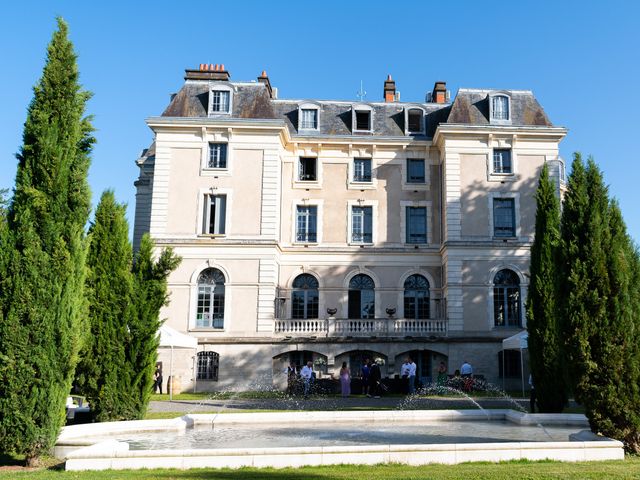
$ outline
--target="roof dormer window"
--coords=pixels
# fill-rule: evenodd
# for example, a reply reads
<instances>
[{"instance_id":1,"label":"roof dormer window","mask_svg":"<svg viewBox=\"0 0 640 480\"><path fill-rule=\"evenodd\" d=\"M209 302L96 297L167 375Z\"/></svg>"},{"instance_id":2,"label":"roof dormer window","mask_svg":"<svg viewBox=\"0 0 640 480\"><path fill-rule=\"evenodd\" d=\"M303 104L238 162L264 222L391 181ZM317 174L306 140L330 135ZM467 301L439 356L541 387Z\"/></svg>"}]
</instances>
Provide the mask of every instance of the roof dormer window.
<instances>
[{"instance_id":1,"label":"roof dormer window","mask_svg":"<svg viewBox=\"0 0 640 480\"><path fill-rule=\"evenodd\" d=\"M224 85L215 85L211 87L209 94L209 102L208 115L211 116L229 114L231 113L232 99L232 89Z\"/></svg>"},{"instance_id":2,"label":"roof dormer window","mask_svg":"<svg viewBox=\"0 0 640 480\"><path fill-rule=\"evenodd\" d=\"M352 132L373 132L373 127L372 120L373 112L371 107L367 105L358 105L353 107L352 108Z\"/></svg>"},{"instance_id":3,"label":"roof dormer window","mask_svg":"<svg viewBox=\"0 0 640 480\"><path fill-rule=\"evenodd\" d=\"M489 99L490 107L490 115L491 123L508 123L511 121L510 100L509 96L502 94L496 94L494 95L490 95Z\"/></svg>"},{"instance_id":4,"label":"roof dormer window","mask_svg":"<svg viewBox=\"0 0 640 480\"><path fill-rule=\"evenodd\" d=\"M300 129L312 129L316 130L318 127L318 113L317 109L301 109L301 120Z\"/></svg>"},{"instance_id":5,"label":"roof dormer window","mask_svg":"<svg viewBox=\"0 0 640 480\"><path fill-rule=\"evenodd\" d=\"M319 129L319 113L320 107L318 104L310 102L299 105L298 110L298 131L303 133L311 131L316 133Z\"/></svg>"},{"instance_id":6,"label":"roof dormer window","mask_svg":"<svg viewBox=\"0 0 640 480\"><path fill-rule=\"evenodd\" d=\"M416 134L424 134L424 110L416 107L417 108L409 108L405 109L405 117L406 133L407 135Z\"/></svg>"}]
</instances>

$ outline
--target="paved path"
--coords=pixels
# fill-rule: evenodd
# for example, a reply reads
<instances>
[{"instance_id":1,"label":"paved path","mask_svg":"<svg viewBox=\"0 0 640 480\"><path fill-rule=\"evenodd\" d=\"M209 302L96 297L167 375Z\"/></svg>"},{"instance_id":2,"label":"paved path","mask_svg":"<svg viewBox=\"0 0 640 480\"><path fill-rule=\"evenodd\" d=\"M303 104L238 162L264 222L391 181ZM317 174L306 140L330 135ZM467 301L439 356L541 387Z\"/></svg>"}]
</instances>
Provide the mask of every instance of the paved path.
<instances>
[{"instance_id":1,"label":"paved path","mask_svg":"<svg viewBox=\"0 0 640 480\"><path fill-rule=\"evenodd\" d=\"M529 399L479 398L473 399L479 406L474 404L472 400L446 397L383 397L378 399L364 397L359 395L346 398L336 397L312 397L306 400L300 397L290 397L259 399L234 399L220 400L216 399L194 400L150 401L149 412L172 412L187 413L254 410L331 410L380 408L387 409L451 409L484 408L510 408L522 411L528 409Z\"/></svg>"}]
</instances>

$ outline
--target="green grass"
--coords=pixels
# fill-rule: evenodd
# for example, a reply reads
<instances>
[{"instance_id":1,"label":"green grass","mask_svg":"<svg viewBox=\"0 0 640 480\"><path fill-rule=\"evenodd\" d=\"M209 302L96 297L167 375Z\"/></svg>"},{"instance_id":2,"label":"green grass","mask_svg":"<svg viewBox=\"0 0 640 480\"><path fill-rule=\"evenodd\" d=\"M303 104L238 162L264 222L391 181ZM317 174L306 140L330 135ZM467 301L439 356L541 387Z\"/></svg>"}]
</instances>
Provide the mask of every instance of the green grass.
<instances>
[{"instance_id":1,"label":"green grass","mask_svg":"<svg viewBox=\"0 0 640 480\"><path fill-rule=\"evenodd\" d=\"M219 400L240 399L273 399L282 398L286 396L283 391L256 391L234 392L225 391L217 392L188 393L186 392L173 395L173 400ZM169 394L151 394L151 400L156 401L169 401Z\"/></svg>"},{"instance_id":2,"label":"green grass","mask_svg":"<svg viewBox=\"0 0 640 480\"><path fill-rule=\"evenodd\" d=\"M203 480L348 480L363 478L368 480L415 479L462 479L469 480L488 479L503 480L526 479L530 480L545 479L595 480L605 479L640 479L640 459L636 457L628 457L623 461L568 463L546 461L538 462L519 461L495 464L485 463L469 463L452 466L440 465L429 465L415 467L397 464L369 466L341 465L337 466L278 469L267 468L263 469L247 468L232 470L197 469L184 471L174 470L105 471L99 472L67 472L51 470L44 470L24 472L12 471L0 471L0 480L25 478L40 480L92 479L101 480L151 479L168 480L172 479Z\"/></svg>"}]
</instances>

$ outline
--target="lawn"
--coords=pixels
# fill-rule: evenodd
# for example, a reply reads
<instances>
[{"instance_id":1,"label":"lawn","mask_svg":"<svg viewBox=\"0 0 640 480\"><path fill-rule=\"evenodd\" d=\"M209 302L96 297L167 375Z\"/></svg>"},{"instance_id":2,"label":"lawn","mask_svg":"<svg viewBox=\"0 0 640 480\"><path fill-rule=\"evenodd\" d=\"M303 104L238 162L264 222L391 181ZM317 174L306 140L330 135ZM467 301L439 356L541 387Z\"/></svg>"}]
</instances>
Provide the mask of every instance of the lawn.
<instances>
[{"instance_id":1,"label":"lawn","mask_svg":"<svg viewBox=\"0 0 640 480\"><path fill-rule=\"evenodd\" d=\"M101 472L70 472L47 470L24 472L0 470L0 480L25 478L38 480L95 479L102 480L135 479L146 480L150 479L221 480L350 480L364 478L368 480L397 479L463 479L467 480L484 479L503 479L507 480L522 479L534 480L539 479L573 479L578 480L599 479L640 479L640 457L628 457L623 461L612 461L583 463L539 462L516 461L496 464L482 463L469 463L452 466L440 465L429 465L415 467L395 464L391 465L361 466L344 465L321 467L307 467L296 469L260 469L248 468L236 470L197 469L184 471L172 470L105 471Z\"/></svg>"}]
</instances>

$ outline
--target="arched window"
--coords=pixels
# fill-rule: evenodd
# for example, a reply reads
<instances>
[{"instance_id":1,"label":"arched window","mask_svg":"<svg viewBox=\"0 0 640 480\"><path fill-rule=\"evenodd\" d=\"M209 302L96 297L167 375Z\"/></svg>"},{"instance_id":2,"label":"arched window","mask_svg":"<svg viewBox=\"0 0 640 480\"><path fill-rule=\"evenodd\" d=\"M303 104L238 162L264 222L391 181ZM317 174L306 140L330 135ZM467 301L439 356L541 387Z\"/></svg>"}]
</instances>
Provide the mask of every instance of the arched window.
<instances>
[{"instance_id":1,"label":"arched window","mask_svg":"<svg viewBox=\"0 0 640 480\"><path fill-rule=\"evenodd\" d=\"M494 276L494 318L495 326L499 327L506 326L521 326L520 303L520 288L518 275L509 269L502 269Z\"/></svg>"},{"instance_id":2,"label":"arched window","mask_svg":"<svg viewBox=\"0 0 640 480\"><path fill-rule=\"evenodd\" d=\"M491 120L499 120L506 121L510 120L509 98L505 95L496 95L491 97Z\"/></svg>"},{"instance_id":3,"label":"arched window","mask_svg":"<svg viewBox=\"0 0 640 480\"><path fill-rule=\"evenodd\" d=\"M348 302L348 317L351 319L371 319L375 318L375 285L372 279L368 276L364 274L358 274L351 279L349 283Z\"/></svg>"},{"instance_id":4,"label":"arched window","mask_svg":"<svg viewBox=\"0 0 640 480\"><path fill-rule=\"evenodd\" d=\"M404 283L404 317L410 319L426 319L430 318L430 295L429 290L430 286L428 280L422 275L415 274L408 277Z\"/></svg>"},{"instance_id":5,"label":"arched window","mask_svg":"<svg viewBox=\"0 0 640 480\"><path fill-rule=\"evenodd\" d=\"M215 352L207 351L205 352L197 352L197 380L207 380L218 381L219 361L219 354Z\"/></svg>"},{"instance_id":6,"label":"arched window","mask_svg":"<svg viewBox=\"0 0 640 480\"><path fill-rule=\"evenodd\" d=\"M224 325L225 282L224 276L220 270L213 268L208 268L201 273L197 280L198 293L197 308L196 327L223 329Z\"/></svg>"},{"instance_id":7,"label":"arched window","mask_svg":"<svg viewBox=\"0 0 640 480\"><path fill-rule=\"evenodd\" d=\"M309 274L301 274L295 278L293 283L292 300L292 310L291 315L293 319L318 319L318 314L319 294L318 290L319 286L318 280L313 276Z\"/></svg>"}]
</instances>

